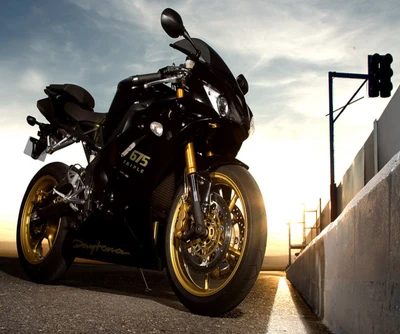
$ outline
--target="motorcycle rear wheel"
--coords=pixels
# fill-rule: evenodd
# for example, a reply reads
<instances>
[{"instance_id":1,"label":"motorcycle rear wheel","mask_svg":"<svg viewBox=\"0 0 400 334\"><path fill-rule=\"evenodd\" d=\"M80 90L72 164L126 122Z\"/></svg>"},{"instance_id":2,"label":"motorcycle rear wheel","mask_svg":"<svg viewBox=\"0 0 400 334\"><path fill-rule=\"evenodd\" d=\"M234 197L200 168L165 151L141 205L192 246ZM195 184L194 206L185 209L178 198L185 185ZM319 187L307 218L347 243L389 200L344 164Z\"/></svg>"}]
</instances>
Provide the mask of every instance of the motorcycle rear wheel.
<instances>
[{"instance_id":1,"label":"motorcycle rear wheel","mask_svg":"<svg viewBox=\"0 0 400 334\"><path fill-rule=\"evenodd\" d=\"M64 217L50 221L32 220L32 213L37 206L65 176L68 171L68 166L62 163L56 162L47 165L40 169L30 182L24 195L19 214L16 237L18 256L23 269L30 279L39 283L51 283L63 275L67 270L74 260L71 238L71 232L69 225L68 218Z\"/></svg>"},{"instance_id":2,"label":"motorcycle rear wheel","mask_svg":"<svg viewBox=\"0 0 400 334\"><path fill-rule=\"evenodd\" d=\"M230 212L231 224L231 237L228 250L224 259L220 260L220 265L206 273L194 270L193 265L187 264L188 254L182 254L190 248L189 256L205 254L207 242L203 240L191 241L191 246L182 247L182 242L177 236L181 208L188 208L183 203L181 197L183 189L177 192L169 217L166 233L166 259L168 275L172 286L179 300L192 312L203 315L216 316L223 314L233 309L242 302L253 286L258 276L264 258L267 236L267 222L263 199L260 191L255 181L251 175L245 168L235 165L227 165L219 168L210 174L212 184L211 191L224 199ZM217 244L219 252L222 247L220 241L220 248ZM216 228L211 232L215 235ZM204 245L204 249L200 250L201 245ZM210 258L215 255L210 253Z\"/></svg>"}]
</instances>

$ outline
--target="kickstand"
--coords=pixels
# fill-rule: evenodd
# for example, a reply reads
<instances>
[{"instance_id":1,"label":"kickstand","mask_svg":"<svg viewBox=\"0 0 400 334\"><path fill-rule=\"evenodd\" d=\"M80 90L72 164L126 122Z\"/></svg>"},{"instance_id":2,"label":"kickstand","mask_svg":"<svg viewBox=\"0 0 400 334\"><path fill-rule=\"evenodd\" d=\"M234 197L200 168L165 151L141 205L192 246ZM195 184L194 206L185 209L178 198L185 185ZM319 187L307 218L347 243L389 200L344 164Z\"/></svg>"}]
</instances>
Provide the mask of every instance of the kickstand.
<instances>
[{"instance_id":1,"label":"kickstand","mask_svg":"<svg viewBox=\"0 0 400 334\"><path fill-rule=\"evenodd\" d=\"M142 269L140 268L138 268L140 273L145 286L145 292L151 292L151 290L148 285Z\"/></svg>"}]
</instances>

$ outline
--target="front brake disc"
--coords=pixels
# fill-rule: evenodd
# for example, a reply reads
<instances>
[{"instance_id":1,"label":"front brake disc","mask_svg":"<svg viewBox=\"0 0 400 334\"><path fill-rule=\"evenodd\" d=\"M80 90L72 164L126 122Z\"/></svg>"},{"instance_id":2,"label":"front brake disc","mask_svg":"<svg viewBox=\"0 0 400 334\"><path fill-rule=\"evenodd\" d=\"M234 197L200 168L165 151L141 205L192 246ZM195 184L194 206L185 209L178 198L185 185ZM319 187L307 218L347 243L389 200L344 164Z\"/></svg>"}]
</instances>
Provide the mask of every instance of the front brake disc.
<instances>
[{"instance_id":1,"label":"front brake disc","mask_svg":"<svg viewBox=\"0 0 400 334\"><path fill-rule=\"evenodd\" d=\"M224 199L219 195L215 193L212 193L210 199L210 206L208 212L204 215L207 232L207 236L203 238L192 239L187 241L181 241L181 249L185 262L188 266L191 269L198 273L202 273L206 274L211 272L216 269L223 259L225 259L230 244L232 233L232 223L229 208Z\"/></svg>"}]
</instances>

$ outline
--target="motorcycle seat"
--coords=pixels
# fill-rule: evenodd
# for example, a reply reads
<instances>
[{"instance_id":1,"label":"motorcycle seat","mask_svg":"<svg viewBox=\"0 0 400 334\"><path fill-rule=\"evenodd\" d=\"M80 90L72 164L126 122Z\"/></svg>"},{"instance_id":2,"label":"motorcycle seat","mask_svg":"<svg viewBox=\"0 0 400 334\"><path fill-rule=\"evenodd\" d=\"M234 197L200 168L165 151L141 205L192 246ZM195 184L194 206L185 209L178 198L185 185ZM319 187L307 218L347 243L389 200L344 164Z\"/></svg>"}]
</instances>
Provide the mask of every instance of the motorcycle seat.
<instances>
[{"instance_id":1,"label":"motorcycle seat","mask_svg":"<svg viewBox=\"0 0 400 334\"><path fill-rule=\"evenodd\" d=\"M57 92L62 94L66 94L71 96L83 107L93 111L93 109L95 105L95 101L91 94L85 89L84 88L74 84L51 84L46 88L52 91Z\"/></svg>"},{"instance_id":2,"label":"motorcycle seat","mask_svg":"<svg viewBox=\"0 0 400 334\"><path fill-rule=\"evenodd\" d=\"M74 84L51 84L46 88L53 92L72 97L72 101L65 103L64 107L64 111L73 119L79 122L88 122L92 123L99 124L105 119L106 113L102 113L94 112L95 101L91 94L84 88Z\"/></svg>"},{"instance_id":3,"label":"motorcycle seat","mask_svg":"<svg viewBox=\"0 0 400 334\"><path fill-rule=\"evenodd\" d=\"M68 102L64 105L64 109L68 116L79 122L88 122L98 124L102 123L105 118L107 114L108 113L101 113L88 110L82 108L77 104L72 102Z\"/></svg>"}]
</instances>

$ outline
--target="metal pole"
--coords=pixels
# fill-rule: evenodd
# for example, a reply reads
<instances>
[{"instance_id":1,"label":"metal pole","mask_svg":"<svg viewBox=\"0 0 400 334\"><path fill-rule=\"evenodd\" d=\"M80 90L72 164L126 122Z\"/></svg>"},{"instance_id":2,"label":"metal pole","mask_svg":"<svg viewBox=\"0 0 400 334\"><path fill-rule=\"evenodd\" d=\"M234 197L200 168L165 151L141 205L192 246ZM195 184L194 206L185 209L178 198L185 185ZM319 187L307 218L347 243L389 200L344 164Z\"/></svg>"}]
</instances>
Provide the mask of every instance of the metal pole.
<instances>
[{"instance_id":1,"label":"metal pole","mask_svg":"<svg viewBox=\"0 0 400 334\"><path fill-rule=\"evenodd\" d=\"M318 234L321 233L322 216L322 200L323 199L319 198L319 221L318 230Z\"/></svg>"},{"instance_id":2,"label":"metal pole","mask_svg":"<svg viewBox=\"0 0 400 334\"><path fill-rule=\"evenodd\" d=\"M288 225L288 229L289 245L289 253L288 266L292 265L291 264L291 225L289 220Z\"/></svg>"},{"instance_id":3,"label":"metal pole","mask_svg":"<svg viewBox=\"0 0 400 334\"><path fill-rule=\"evenodd\" d=\"M335 220L337 216L337 200L336 196L337 192L335 181L334 158L334 129L333 106L333 82L334 72L329 72L329 122L330 144L330 195L331 211L330 209L331 217L331 222Z\"/></svg>"},{"instance_id":4,"label":"metal pole","mask_svg":"<svg viewBox=\"0 0 400 334\"><path fill-rule=\"evenodd\" d=\"M373 137L374 155L374 175L376 175L377 174L379 170L379 166L378 161L379 163L378 156L378 122L376 119L374 122L373 133Z\"/></svg>"},{"instance_id":5,"label":"metal pole","mask_svg":"<svg viewBox=\"0 0 400 334\"><path fill-rule=\"evenodd\" d=\"M362 87L368 80L368 75L363 74L343 73L333 72L329 72L329 120L330 142L330 173L331 175L330 186L331 222L337 218L337 188L335 183L334 156L334 123L338 118L344 111L358 93ZM333 116L334 112L333 107L333 77L343 78L358 79L363 79L365 80L347 103L342 109L335 119Z\"/></svg>"}]
</instances>

